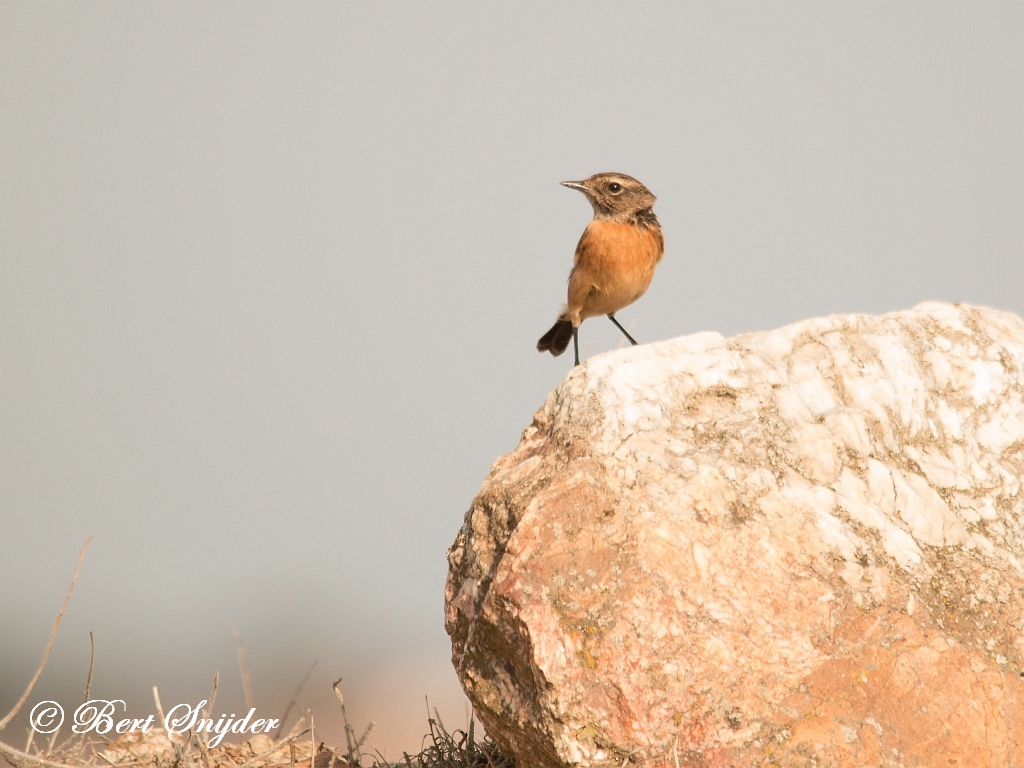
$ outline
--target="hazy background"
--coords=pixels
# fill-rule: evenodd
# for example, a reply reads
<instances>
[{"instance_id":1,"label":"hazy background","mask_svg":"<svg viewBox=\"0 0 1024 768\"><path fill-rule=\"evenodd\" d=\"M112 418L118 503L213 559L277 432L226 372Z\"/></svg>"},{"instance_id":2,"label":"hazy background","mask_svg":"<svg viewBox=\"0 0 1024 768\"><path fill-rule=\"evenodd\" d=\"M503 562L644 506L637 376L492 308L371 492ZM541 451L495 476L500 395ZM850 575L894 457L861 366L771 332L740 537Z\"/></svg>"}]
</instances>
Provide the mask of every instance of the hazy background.
<instances>
[{"instance_id":1,"label":"hazy background","mask_svg":"<svg viewBox=\"0 0 1024 768\"><path fill-rule=\"evenodd\" d=\"M164 704L199 701L220 669L219 712L243 711L231 624L245 636L259 715L278 716L311 663L319 662L300 700L340 740L330 682L341 676L355 726L378 720L374 741L392 755L419 747L428 695L452 727L464 724L464 707L441 618L446 550L493 459L513 448L532 414L572 365L533 348L561 307L574 246L591 213L582 196L557 184L608 169L634 174L656 192L668 250L648 296L618 315L642 343L710 329L732 335L829 313L894 311L928 299L970 302L1024 313L1024 3L456 4L4 2L0 18L0 715L14 702L37 665L84 539L96 535L47 671L29 703L55 697L71 710L80 702L88 666L90 629L96 637L95 696L126 699L137 717L154 712L149 687L159 684ZM582 328L582 349L595 355L621 344L612 324L594 319ZM21 744L21 725L2 737Z\"/></svg>"}]
</instances>

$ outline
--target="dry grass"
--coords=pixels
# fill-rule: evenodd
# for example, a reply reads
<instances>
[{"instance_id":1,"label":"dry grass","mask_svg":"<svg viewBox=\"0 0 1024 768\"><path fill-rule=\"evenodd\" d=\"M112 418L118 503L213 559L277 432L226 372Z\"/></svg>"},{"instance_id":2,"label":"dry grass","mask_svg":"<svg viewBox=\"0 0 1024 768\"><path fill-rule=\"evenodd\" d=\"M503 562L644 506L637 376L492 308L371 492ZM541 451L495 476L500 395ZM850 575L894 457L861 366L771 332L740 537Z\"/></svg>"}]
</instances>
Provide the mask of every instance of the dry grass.
<instances>
[{"instance_id":1,"label":"dry grass","mask_svg":"<svg viewBox=\"0 0 1024 768\"><path fill-rule=\"evenodd\" d=\"M514 768L514 762L499 752L490 738L475 739L472 721L468 733L458 730L449 733L435 717L428 720L429 734L425 737L426 747L417 755L404 755L401 761L389 762L367 741L348 744L345 749L334 748L316 740L311 718L307 713L286 735L276 739L262 733L238 744L221 744L216 747L209 747L202 735L189 732L169 737L163 729L154 727L148 733L130 732L112 741L91 735L73 735L69 738L41 744L31 743L22 751L0 742L0 753L13 768L360 768Z\"/></svg>"},{"instance_id":2,"label":"dry grass","mask_svg":"<svg viewBox=\"0 0 1024 768\"><path fill-rule=\"evenodd\" d=\"M416 756L405 754L400 762L387 762L369 739L375 723L370 723L359 737L348 722L339 680L333 684L343 718L346 743L344 749L327 746L316 739L312 714L307 711L287 734L259 734L242 743L209 746L209 735L190 732L168 735L163 728L152 727L148 733L130 731L113 740L93 734L74 734L60 740L60 729L37 742L32 730L25 746L19 749L0 739L0 763L20 768L400 768L514 768L514 761L499 752L494 742L486 736L478 741L472 717L467 732L459 730L447 731L437 712L428 721L428 733L424 738L424 748ZM70 601L91 536L83 547L64 603L57 617L41 662L25 691L9 713L0 720L0 732L13 720L28 699L46 664L65 611ZM239 664L247 699L251 703L251 688L242 639L237 630L233 630L237 641ZM202 717L212 718L218 683L216 676L209 704ZM295 692L282 721L286 721L305 683L305 679ZM164 719L158 691L154 687L154 700L159 721ZM93 667L91 658L84 699L89 700Z\"/></svg>"}]
</instances>

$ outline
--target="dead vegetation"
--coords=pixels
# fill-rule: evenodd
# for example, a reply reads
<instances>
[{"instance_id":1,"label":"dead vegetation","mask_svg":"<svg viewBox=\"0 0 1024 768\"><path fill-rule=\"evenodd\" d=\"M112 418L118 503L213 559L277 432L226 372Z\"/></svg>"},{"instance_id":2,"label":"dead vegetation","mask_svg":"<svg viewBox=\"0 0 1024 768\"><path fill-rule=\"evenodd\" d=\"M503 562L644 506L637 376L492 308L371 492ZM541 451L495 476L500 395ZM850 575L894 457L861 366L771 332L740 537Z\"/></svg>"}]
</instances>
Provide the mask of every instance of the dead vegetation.
<instances>
[{"instance_id":1,"label":"dead vegetation","mask_svg":"<svg viewBox=\"0 0 1024 768\"><path fill-rule=\"evenodd\" d=\"M346 745L339 749L317 740L312 713L306 710L286 735L279 730L273 737L262 732L241 743L221 743L211 747L209 734L190 731L169 735L164 728L152 726L147 732L131 731L112 739L93 733L69 735L62 739L60 728L37 741L35 730L30 729L25 745L18 749L0 738L0 767L5 763L15 768L425 768L514 768L515 761L499 752L494 742L485 735L478 739L472 717L466 730L447 730L435 708L434 717L428 717L428 729L421 752L415 755L403 754L403 760L389 763L369 740L375 724L371 722L358 737L348 720L339 680L333 684L343 718ZM1 733L25 705L46 664L91 539L83 546L65 601L57 617L41 663L23 693L10 712L0 720ZM248 703L253 699L241 635L233 629L238 646L239 667ZM211 719L219 681L215 675L212 693L202 716ZM281 721L285 723L306 681L299 685ZM88 701L92 682L93 661L91 657L83 701ZM165 722L157 688L153 689L158 722Z\"/></svg>"}]
</instances>

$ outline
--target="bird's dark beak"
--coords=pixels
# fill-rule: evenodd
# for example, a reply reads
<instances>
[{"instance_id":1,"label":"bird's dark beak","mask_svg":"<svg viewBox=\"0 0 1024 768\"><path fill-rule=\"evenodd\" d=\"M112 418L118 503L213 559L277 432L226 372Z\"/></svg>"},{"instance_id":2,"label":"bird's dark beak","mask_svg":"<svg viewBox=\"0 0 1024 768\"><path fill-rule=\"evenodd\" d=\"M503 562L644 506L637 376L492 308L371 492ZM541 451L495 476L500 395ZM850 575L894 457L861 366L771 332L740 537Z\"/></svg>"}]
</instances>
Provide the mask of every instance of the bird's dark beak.
<instances>
[{"instance_id":1,"label":"bird's dark beak","mask_svg":"<svg viewBox=\"0 0 1024 768\"><path fill-rule=\"evenodd\" d=\"M585 193L589 191L589 188L581 182L569 181L560 182L562 186L563 186L580 191Z\"/></svg>"}]
</instances>

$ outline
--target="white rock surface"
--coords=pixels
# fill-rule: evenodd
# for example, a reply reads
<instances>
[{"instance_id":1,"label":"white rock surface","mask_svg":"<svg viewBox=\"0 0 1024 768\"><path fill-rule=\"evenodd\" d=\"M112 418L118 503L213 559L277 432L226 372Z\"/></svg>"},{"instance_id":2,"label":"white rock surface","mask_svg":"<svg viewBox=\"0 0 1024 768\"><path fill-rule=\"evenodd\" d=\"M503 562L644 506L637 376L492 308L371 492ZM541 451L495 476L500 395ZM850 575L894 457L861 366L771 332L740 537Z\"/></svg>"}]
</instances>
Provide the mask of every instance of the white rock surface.
<instances>
[{"instance_id":1,"label":"white rock surface","mask_svg":"<svg viewBox=\"0 0 1024 768\"><path fill-rule=\"evenodd\" d=\"M707 333L600 355L574 370L550 396L516 450L496 462L450 553L445 619L461 681L489 732L526 766L717 765L945 765L1024 766L1024 322L1012 315L987 309L933 303L886 316L833 316L730 339Z\"/></svg>"}]
</instances>

